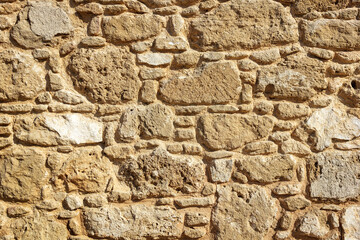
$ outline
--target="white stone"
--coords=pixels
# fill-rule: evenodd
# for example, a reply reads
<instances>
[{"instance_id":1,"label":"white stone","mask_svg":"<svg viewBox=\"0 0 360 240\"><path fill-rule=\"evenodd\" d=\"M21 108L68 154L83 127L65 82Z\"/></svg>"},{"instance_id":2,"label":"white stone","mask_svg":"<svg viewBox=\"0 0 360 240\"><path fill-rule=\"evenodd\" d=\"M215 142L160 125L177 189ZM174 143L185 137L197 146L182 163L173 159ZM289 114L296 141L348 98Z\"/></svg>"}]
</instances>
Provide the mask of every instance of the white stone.
<instances>
[{"instance_id":1,"label":"white stone","mask_svg":"<svg viewBox=\"0 0 360 240\"><path fill-rule=\"evenodd\" d=\"M68 195L64 200L64 204L67 209L71 210L75 210L79 208L83 207L83 203L82 199L78 196L74 195Z\"/></svg>"},{"instance_id":2,"label":"white stone","mask_svg":"<svg viewBox=\"0 0 360 240\"><path fill-rule=\"evenodd\" d=\"M163 53L145 53L143 54L138 54L137 57L139 63L146 64L152 66L165 66L170 64L172 60L172 55Z\"/></svg>"},{"instance_id":3,"label":"white stone","mask_svg":"<svg viewBox=\"0 0 360 240\"><path fill-rule=\"evenodd\" d=\"M80 114L66 114L57 116L49 115L45 115L44 118L45 122L44 123L49 129L58 133L62 139L67 140L74 144L78 144L95 143L102 142L103 138L102 134L103 130L103 125L99 122L83 116Z\"/></svg>"},{"instance_id":4,"label":"white stone","mask_svg":"<svg viewBox=\"0 0 360 240\"><path fill-rule=\"evenodd\" d=\"M344 240L356 240L360 239L360 206L351 206L347 208L346 208L342 216L341 221L344 234Z\"/></svg>"},{"instance_id":5,"label":"white stone","mask_svg":"<svg viewBox=\"0 0 360 240\"><path fill-rule=\"evenodd\" d=\"M312 237L321 238L325 236L329 231L328 229L323 226L322 225L316 215L312 213L307 213L306 215L300 218L298 230L301 233L307 236Z\"/></svg>"},{"instance_id":6,"label":"white stone","mask_svg":"<svg viewBox=\"0 0 360 240\"><path fill-rule=\"evenodd\" d=\"M233 164L233 159L217 159L219 160L215 160L210 168L210 172L211 180L214 182L224 183L229 181L231 176Z\"/></svg>"},{"instance_id":7,"label":"white stone","mask_svg":"<svg viewBox=\"0 0 360 240\"><path fill-rule=\"evenodd\" d=\"M356 137L360 136L360 119L354 116L347 113L331 104L327 107L314 112L306 122L309 127L315 129L318 135L318 139L316 145L316 150L320 151L325 149L331 145L332 139L343 140L351 140Z\"/></svg>"}]
</instances>

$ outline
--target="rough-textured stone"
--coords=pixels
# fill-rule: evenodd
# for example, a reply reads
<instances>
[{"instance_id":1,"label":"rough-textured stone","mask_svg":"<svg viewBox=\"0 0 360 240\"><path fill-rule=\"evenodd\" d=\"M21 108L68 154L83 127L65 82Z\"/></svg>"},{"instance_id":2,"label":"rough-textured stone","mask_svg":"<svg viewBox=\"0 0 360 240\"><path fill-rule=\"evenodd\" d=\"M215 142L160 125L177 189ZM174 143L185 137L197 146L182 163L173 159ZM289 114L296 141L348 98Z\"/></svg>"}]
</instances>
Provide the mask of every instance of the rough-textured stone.
<instances>
[{"instance_id":1,"label":"rough-textured stone","mask_svg":"<svg viewBox=\"0 0 360 240\"><path fill-rule=\"evenodd\" d=\"M294 4L293 7L296 14L305 14L314 11L325 12L331 10L335 10L340 9L345 7L349 4L350 0L341 0L337 1L327 0L299 0L297 1L291 1L295 3Z\"/></svg>"},{"instance_id":2,"label":"rough-textured stone","mask_svg":"<svg viewBox=\"0 0 360 240\"><path fill-rule=\"evenodd\" d=\"M308 212L303 216L302 216L297 220L299 221L297 229L300 234L310 237L317 238L323 238L329 231L329 229L326 224L326 219L325 214L324 214L317 210L316 210L312 212Z\"/></svg>"},{"instance_id":3,"label":"rough-textured stone","mask_svg":"<svg viewBox=\"0 0 360 240\"><path fill-rule=\"evenodd\" d=\"M204 167L201 161L189 156L172 156L164 150L160 148L156 148L152 153L140 155L136 160L132 159L121 163L117 177L120 181L124 181L132 188L133 194L133 198L138 199L143 199L149 197L162 197L171 196L180 192L197 192L201 190L205 172Z\"/></svg>"},{"instance_id":4,"label":"rough-textured stone","mask_svg":"<svg viewBox=\"0 0 360 240\"><path fill-rule=\"evenodd\" d=\"M358 197L360 194L360 181L358 178L360 167L358 162L359 154L358 152L344 152L337 151L333 152L326 152L317 154L310 158L309 165L308 163L310 184L309 188L311 197L320 199L344 201L348 199L352 199Z\"/></svg>"},{"instance_id":5,"label":"rough-textured stone","mask_svg":"<svg viewBox=\"0 0 360 240\"><path fill-rule=\"evenodd\" d=\"M192 21L190 25L190 39L192 47L201 50L229 50L245 48L255 48L267 46L283 43L294 42L298 35L296 22L280 3L267 0L245 1L233 0L220 5L212 11Z\"/></svg>"},{"instance_id":6,"label":"rough-textured stone","mask_svg":"<svg viewBox=\"0 0 360 240\"><path fill-rule=\"evenodd\" d=\"M165 206L161 206L155 207L143 205L134 205L136 206L120 207L105 207L98 209L89 209L84 212L84 223L87 231L90 236L100 238L110 238L114 239L129 238L149 238L147 237L156 238L160 237L167 238L171 238L180 237L182 230L182 219L181 215L169 207Z\"/></svg>"},{"instance_id":7,"label":"rough-textured stone","mask_svg":"<svg viewBox=\"0 0 360 240\"><path fill-rule=\"evenodd\" d=\"M237 68L232 62L217 62L215 63L206 63L202 65L193 72L186 75L180 74L175 74L167 81L160 85L160 97L165 101L169 103L190 105L191 104L212 104L225 103L236 98L238 96L240 85Z\"/></svg>"},{"instance_id":8,"label":"rough-textured stone","mask_svg":"<svg viewBox=\"0 0 360 240\"><path fill-rule=\"evenodd\" d=\"M278 181L282 181L291 180L294 175L294 170L296 162L295 158L289 155L275 155L271 156L245 156L237 161L236 165L239 171L243 172L247 176L249 180L261 183L269 183Z\"/></svg>"},{"instance_id":9,"label":"rough-textured stone","mask_svg":"<svg viewBox=\"0 0 360 240\"><path fill-rule=\"evenodd\" d=\"M219 197L217 201L217 205L214 209L212 218L215 229L215 239L248 239L261 240L266 235L274 221L277 214L277 209L275 201L268 195L264 189L258 186L248 186L237 184L233 184L226 186L219 186L218 191Z\"/></svg>"},{"instance_id":10,"label":"rough-textured stone","mask_svg":"<svg viewBox=\"0 0 360 240\"><path fill-rule=\"evenodd\" d=\"M338 50L353 49L357 49L360 47L359 42L360 38L358 34L358 29L360 25L360 22L356 20L344 21L339 20L335 19L320 19L312 22L307 21L303 23L302 28L304 29L303 33L303 37L304 41L308 46L324 48L329 48ZM346 29L346 31L340 31L337 29Z\"/></svg>"},{"instance_id":11,"label":"rough-textured stone","mask_svg":"<svg viewBox=\"0 0 360 240\"><path fill-rule=\"evenodd\" d=\"M142 15L127 13L119 16L104 17L103 22L103 32L107 41L115 43L122 42L127 42L147 39L158 34L160 30L161 23L159 17L153 15L147 14Z\"/></svg>"},{"instance_id":12,"label":"rough-textured stone","mask_svg":"<svg viewBox=\"0 0 360 240\"><path fill-rule=\"evenodd\" d=\"M360 119L353 115L347 113L339 107L332 105L327 107L316 111L306 121L306 125L312 129L316 131L317 136L315 146L317 150L323 150L330 146L333 140L351 140L356 137L360 136Z\"/></svg>"},{"instance_id":13,"label":"rough-textured stone","mask_svg":"<svg viewBox=\"0 0 360 240\"><path fill-rule=\"evenodd\" d=\"M273 121L267 117L249 116L235 115L215 114L217 115L207 115L200 118L199 122L200 126L199 131L199 135L206 146L213 150L217 150L221 149L230 150L238 148L249 142L265 137L269 134L273 126Z\"/></svg>"},{"instance_id":14,"label":"rough-textured stone","mask_svg":"<svg viewBox=\"0 0 360 240\"><path fill-rule=\"evenodd\" d=\"M11 101L26 100L34 98L41 91L45 90L46 82L44 79L45 75L44 71L40 67L39 65L32 61L30 56L19 52L14 50L5 50L0 52L0 101L3 102Z\"/></svg>"},{"instance_id":15,"label":"rough-textured stone","mask_svg":"<svg viewBox=\"0 0 360 240\"><path fill-rule=\"evenodd\" d=\"M344 240L351 240L360 238L360 207L357 205L353 206L350 206L346 208L342 215L341 220L341 225L344 232Z\"/></svg>"},{"instance_id":16,"label":"rough-textured stone","mask_svg":"<svg viewBox=\"0 0 360 240\"><path fill-rule=\"evenodd\" d=\"M214 160L212 165L210 167L210 175L211 179L213 182L224 183L230 180L233 166L233 159L216 159L218 160Z\"/></svg>"},{"instance_id":17,"label":"rough-textured stone","mask_svg":"<svg viewBox=\"0 0 360 240\"><path fill-rule=\"evenodd\" d=\"M41 151L31 148L14 147L3 151L0 154L1 161L0 174L0 197L3 199L19 201L34 201L40 198L40 190L43 185L45 185L48 179L49 173L45 167L46 156Z\"/></svg>"},{"instance_id":18,"label":"rough-textured stone","mask_svg":"<svg viewBox=\"0 0 360 240\"><path fill-rule=\"evenodd\" d=\"M153 67L166 66L170 64L172 60L172 56L170 54L160 53L142 53L144 54L139 54L137 55L137 59L139 63L148 65Z\"/></svg>"},{"instance_id":19,"label":"rough-textured stone","mask_svg":"<svg viewBox=\"0 0 360 240\"><path fill-rule=\"evenodd\" d=\"M134 99L137 95L140 85L135 67L135 59L126 48L115 48L110 46L100 49L88 49L82 48L72 55L69 65L69 68L75 87L92 101L99 103L109 103L114 104Z\"/></svg>"}]
</instances>

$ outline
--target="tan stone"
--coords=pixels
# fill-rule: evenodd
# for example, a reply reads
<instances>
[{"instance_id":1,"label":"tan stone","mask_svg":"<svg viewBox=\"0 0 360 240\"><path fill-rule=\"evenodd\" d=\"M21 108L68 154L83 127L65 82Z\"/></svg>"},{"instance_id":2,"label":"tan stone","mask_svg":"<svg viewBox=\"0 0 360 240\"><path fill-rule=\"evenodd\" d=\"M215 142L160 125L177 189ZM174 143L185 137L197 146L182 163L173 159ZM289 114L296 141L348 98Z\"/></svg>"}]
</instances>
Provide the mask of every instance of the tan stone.
<instances>
[{"instance_id":1,"label":"tan stone","mask_svg":"<svg viewBox=\"0 0 360 240\"><path fill-rule=\"evenodd\" d=\"M295 3L293 7L296 14L305 14L307 13L315 10L321 12L331 10L335 10L340 9L345 7L349 4L349 0L342 0L335 2L331 0L301 0L297 1L294 1Z\"/></svg>"},{"instance_id":2,"label":"tan stone","mask_svg":"<svg viewBox=\"0 0 360 240\"><path fill-rule=\"evenodd\" d=\"M267 117L249 116L244 116L236 114L231 115L221 114L215 114L213 115L206 115L201 117L199 121L199 135L206 146L213 150L217 150L221 149L230 150L238 148L249 142L265 137L269 134L273 126L273 122L271 118Z\"/></svg>"},{"instance_id":3,"label":"tan stone","mask_svg":"<svg viewBox=\"0 0 360 240\"><path fill-rule=\"evenodd\" d=\"M159 17L148 14L140 15L128 13L119 16L103 17L103 32L105 37L107 41L115 43L120 42L127 42L140 40L144 40L157 35L159 33L161 24Z\"/></svg>"},{"instance_id":4,"label":"tan stone","mask_svg":"<svg viewBox=\"0 0 360 240\"><path fill-rule=\"evenodd\" d=\"M266 0L247 1L234 0L220 5L212 11L192 21L190 25L190 43L192 47L201 50L233 50L245 48L250 48L250 49L262 47L280 43L294 42L298 35L297 30L296 22L281 4ZM256 28L252 27L256 24Z\"/></svg>"},{"instance_id":5,"label":"tan stone","mask_svg":"<svg viewBox=\"0 0 360 240\"><path fill-rule=\"evenodd\" d=\"M195 70L193 74L185 75L178 74L174 75L160 86L160 96L164 101L175 104L211 104L225 103L236 98L238 94L238 89L240 86L240 82L238 78L238 72L235 65L230 62L218 62L214 63L205 63Z\"/></svg>"},{"instance_id":6,"label":"tan stone","mask_svg":"<svg viewBox=\"0 0 360 240\"><path fill-rule=\"evenodd\" d=\"M187 212L185 215L185 220L184 220L186 225L189 226L200 226L207 225L210 221L208 217L205 214L196 212Z\"/></svg>"},{"instance_id":7,"label":"tan stone","mask_svg":"<svg viewBox=\"0 0 360 240\"><path fill-rule=\"evenodd\" d=\"M119 171L117 176L120 181L123 181L131 187L133 194L133 199L142 199L150 197L166 197L175 195L179 192L197 192L201 191L205 174L203 163L198 159L188 156L172 156L163 149L158 148L149 154L142 154L136 159L130 159L120 163Z\"/></svg>"},{"instance_id":8,"label":"tan stone","mask_svg":"<svg viewBox=\"0 0 360 240\"><path fill-rule=\"evenodd\" d=\"M263 188L258 186L249 186L237 184L232 184L225 186L219 186L217 191L219 195L216 206L213 211L212 219L215 229L215 239L227 239L231 240L244 239L248 239L261 240L269 231L274 221L277 214L277 209L275 200L271 198Z\"/></svg>"},{"instance_id":9,"label":"tan stone","mask_svg":"<svg viewBox=\"0 0 360 240\"><path fill-rule=\"evenodd\" d=\"M290 211L295 211L301 209L303 209L309 206L310 206L311 202L302 196L290 196L292 197L285 198L282 203L283 203L284 208Z\"/></svg>"},{"instance_id":10,"label":"tan stone","mask_svg":"<svg viewBox=\"0 0 360 240\"><path fill-rule=\"evenodd\" d=\"M135 59L126 48L117 48L108 46L102 49L86 49L82 48L72 55L69 65L69 72L76 88L93 102L100 103L110 103L112 104L119 103L133 99L137 96L137 92L140 86L135 67Z\"/></svg>"},{"instance_id":11,"label":"tan stone","mask_svg":"<svg viewBox=\"0 0 360 240\"><path fill-rule=\"evenodd\" d=\"M18 201L30 201L32 202L40 198L40 188L48 182L49 173L45 166L46 156L38 150L31 148L13 147L2 151L0 154L1 161L0 176L1 187L0 188L0 196L2 199L6 199Z\"/></svg>"},{"instance_id":12,"label":"tan stone","mask_svg":"<svg viewBox=\"0 0 360 240\"><path fill-rule=\"evenodd\" d=\"M280 181L288 181L292 179L294 175L296 160L293 156L289 155L273 155L271 156L245 156L239 159L236 163L237 171L242 172L247 176L250 181L261 183L268 183Z\"/></svg>"},{"instance_id":13,"label":"tan stone","mask_svg":"<svg viewBox=\"0 0 360 240\"><path fill-rule=\"evenodd\" d=\"M346 208L342 215L341 220L341 225L344 232L344 239L348 240L353 239L359 238L360 236L360 230L359 226L360 216L360 207L357 205L353 205L355 206L350 206Z\"/></svg>"},{"instance_id":14,"label":"tan stone","mask_svg":"<svg viewBox=\"0 0 360 240\"><path fill-rule=\"evenodd\" d=\"M307 212L304 216L301 216L298 220L298 226L297 228L298 232L305 236L317 238L323 238L329 231L329 229L326 224L326 219L325 214L319 211L319 210L315 210L311 212Z\"/></svg>"},{"instance_id":15,"label":"tan stone","mask_svg":"<svg viewBox=\"0 0 360 240\"><path fill-rule=\"evenodd\" d=\"M257 142L247 143L243 149L244 152L251 155L264 155L272 153L277 152L278 148L276 144L270 141L261 141Z\"/></svg>"},{"instance_id":16,"label":"tan stone","mask_svg":"<svg viewBox=\"0 0 360 240\"><path fill-rule=\"evenodd\" d=\"M193 207L205 207L213 205L215 202L215 198L212 196L208 196L206 197L197 197L181 199L175 199L175 203L178 207L182 208Z\"/></svg>"}]
</instances>

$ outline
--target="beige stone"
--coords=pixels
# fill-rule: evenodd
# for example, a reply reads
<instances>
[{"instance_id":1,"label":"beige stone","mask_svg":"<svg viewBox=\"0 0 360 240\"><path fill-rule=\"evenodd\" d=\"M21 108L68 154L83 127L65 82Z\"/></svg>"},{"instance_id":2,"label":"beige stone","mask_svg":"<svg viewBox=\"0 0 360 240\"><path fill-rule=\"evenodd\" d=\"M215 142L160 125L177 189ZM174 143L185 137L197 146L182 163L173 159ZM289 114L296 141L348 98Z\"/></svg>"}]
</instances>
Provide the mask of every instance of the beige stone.
<instances>
[{"instance_id":1,"label":"beige stone","mask_svg":"<svg viewBox=\"0 0 360 240\"><path fill-rule=\"evenodd\" d=\"M218 62L214 63L206 63L197 68L192 75L185 75L177 74L173 76L167 81L160 85L160 96L164 101L175 104L184 104L188 105L193 104L211 104L225 103L236 98L238 94L238 89L240 86L240 82L238 78L238 72L235 65L230 62Z\"/></svg>"},{"instance_id":2,"label":"beige stone","mask_svg":"<svg viewBox=\"0 0 360 240\"><path fill-rule=\"evenodd\" d=\"M312 212L308 212L303 216L301 216L298 221L299 221L297 229L300 234L310 237L321 238L325 236L329 231L328 227L326 225L326 219L324 214L317 210L316 210Z\"/></svg>"},{"instance_id":3,"label":"beige stone","mask_svg":"<svg viewBox=\"0 0 360 240\"><path fill-rule=\"evenodd\" d=\"M126 13L119 16L103 17L103 32L105 37L107 41L116 43L119 42L127 42L140 40L144 40L157 35L160 31L161 22L159 17L148 14L138 15L136 14Z\"/></svg>"},{"instance_id":4,"label":"beige stone","mask_svg":"<svg viewBox=\"0 0 360 240\"><path fill-rule=\"evenodd\" d=\"M167 37L160 37L155 40L155 49L159 50L160 51L183 51L187 49L188 48L188 44L186 39L183 37L173 37L169 36Z\"/></svg>"},{"instance_id":5,"label":"beige stone","mask_svg":"<svg viewBox=\"0 0 360 240\"><path fill-rule=\"evenodd\" d=\"M360 237L360 230L359 226L360 216L360 207L357 205L353 205L355 206L350 206L346 208L341 217L341 225L344 232L344 239L347 240L356 239Z\"/></svg>"},{"instance_id":6,"label":"beige stone","mask_svg":"<svg viewBox=\"0 0 360 240\"><path fill-rule=\"evenodd\" d=\"M273 122L271 118L267 117L249 116L245 116L234 114L235 115L217 114L212 115L207 115L200 118L199 123L199 135L206 146L213 150L217 150L221 149L230 150L238 148L249 142L265 137L269 134L273 126Z\"/></svg>"},{"instance_id":7,"label":"beige stone","mask_svg":"<svg viewBox=\"0 0 360 240\"><path fill-rule=\"evenodd\" d=\"M349 0L341 0L337 2L334 2L330 0L300 0L298 1L294 1L295 3L293 7L296 14L305 14L312 11L317 11L321 12L331 10L335 10L340 9L345 7L349 4Z\"/></svg>"},{"instance_id":8,"label":"beige stone","mask_svg":"<svg viewBox=\"0 0 360 240\"><path fill-rule=\"evenodd\" d=\"M206 197L197 197L181 199L176 199L175 202L176 205L181 208L194 207L205 207L213 205L215 202L215 198L212 196L208 196Z\"/></svg>"},{"instance_id":9,"label":"beige stone","mask_svg":"<svg viewBox=\"0 0 360 240\"><path fill-rule=\"evenodd\" d=\"M292 197L285 198L282 203L285 208L290 211L295 211L301 209L303 209L309 206L310 206L311 202L302 196L290 196Z\"/></svg>"},{"instance_id":10,"label":"beige stone","mask_svg":"<svg viewBox=\"0 0 360 240\"><path fill-rule=\"evenodd\" d=\"M262 187L256 186L249 186L237 184L231 184L226 186L219 186L217 191L219 195L212 217L215 228L215 239L234 239L248 239L261 240L269 231L274 221L277 214L277 209L275 200L270 198L267 192Z\"/></svg>"},{"instance_id":11,"label":"beige stone","mask_svg":"<svg viewBox=\"0 0 360 240\"><path fill-rule=\"evenodd\" d=\"M242 172L247 176L250 181L261 183L268 183L280 181L287 181L291 180L294 176L294 172L296 160L293 156L289 155L274 155L270 156L245 156L239 159L236 163L237 171Z\"/></svg>"},{"instance_id":12,"label":"beige stone","mask_svg":"<svg viewBox=\"0 0 360 240\"><path fill-rule=\"evenodd\" d=\"M187 226L200 226L207 225L210 221L208 217L205 214L196 212L187 212L185 215L185 219L184 221Z\"/></svg>"},{"instance_id":13,"label":"beige stone","mask_svg":"<svg viewBox=\"0 0 360 240\"><path fill-rule=\"evenodd\" d=\"M210 177L212 182L219 183L224 183L229 181L231 177L232 170L234 162L234 160L232 159L215 159L210 166Z\"/></svg>"},{"instance_id":14,"label":"beige stone","mask_svg":"<svg viewBox=\"0 0 360 240\"><path fill-rule=\"evenodd\" d=\"M93 102L100 103L110 103L112 104L119 103L133 99L137 96L137 92L140 86L135 67L135 59L126 48L117 48L109 46L101 49L88 49L82 48L80 49L72 55L69 65L69 72L76 88Z\"/></svg>"},{"instance_id":15,"label":"beige stone","mask_svg":"<svg viewBox=\"0 0 360 240\"><path fill-rule=\"evenodd\" d=\"M251 155L264 155L273 153L277 152L278 148L276 144L270 141L261 141L257 142L247 143L243 149L243 153L244 152Z\"/></svg>"},{"instance_id":16,"label":"beige stone","mask_svg":"<svg viewBox=\"0 0 360 240\"><path fill-rule=\"evenodd\" d=\"M233 0L220 5L212 11L192 21L190 25L190 42L192 47L201 50L233 50L247 48L252 49L267 46L274 44L283 43L294 42L298 35L297 30L296 22L281 4L267 0L245 1ZM256 28L252 27L256 24Z\"/></svg>"}]
</instances>

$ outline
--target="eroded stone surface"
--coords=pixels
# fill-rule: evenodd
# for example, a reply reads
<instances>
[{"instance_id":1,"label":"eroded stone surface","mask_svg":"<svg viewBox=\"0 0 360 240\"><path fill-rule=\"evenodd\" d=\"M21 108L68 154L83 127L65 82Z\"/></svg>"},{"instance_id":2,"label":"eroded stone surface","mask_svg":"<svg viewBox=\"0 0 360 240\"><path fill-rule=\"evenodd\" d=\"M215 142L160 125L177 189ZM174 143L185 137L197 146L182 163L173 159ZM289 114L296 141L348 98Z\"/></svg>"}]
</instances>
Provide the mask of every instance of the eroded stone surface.
<instances>
[{"instance_id":1,"label":"eroded stone surface","mask_svg":"<svg viewBox=\"0 0 360 240\"><path fill-rule=\"evenodd\" d=\"M356 239L360 238L360 206L356 205L354 206L347 207L342 215L341 220L341 225L344 232L344 240L349 240Z\"/></svg>"},{"instance_id":2,"label":"eroded stone surface","mask_svg":"<svg viewBox=\"0 0 360 240\"><path fill-rule=\"evenodd\" d=\"M149 197L163 197L175 195L181 192L197 192L201 191L202 184L205 174L204 166L201 161L190 156L172 156L163 149L157 148L152 153L140 155L137 159L128 160L121 163L117 176L119 180L124 182L131 187L134 199L143 199Z\"/></svg>"},{"instance_id":3,"label":"eroded stone surface","mask_svg":"<svg viewBox=\"0 0 360 240\"><path fill-rule=\"evenodd\" d=\"M248 0L244 1L238 0L232 0L203 15L199 18L192 21L190 25L190 42L193 47L200 50L221 50L250 49L279 44L294 42L298 36L296 23L287 10L280 4L276 2L268 0Z\"/></svg>"},{"instance_id":4,"label":"eroded stone surface","mask_svg":"<svg viewBox=\"0 0 360 240\"><path fill-rule=\"evenodd\" d=\"M75 86L78 90L92 101L98 103L108 103L115 104L134 99L137 95L140 86L135 65L135 59L126 48L117 47L117 48L109 46L101 49L88 49L82 48L72 55L69 65L69 69Z\"/></svg>"},{"instance_id":5,"label":"eroded stone surface","mask_svg":"<svg viewBox=\"0 0 360 240\"><path fill-rule=\"evenodd\" d=\"M333 152L326 152L317 154L310 158L309 165L308 164L309 172L310 186L309 188L311 197L320 199L344 201L348 199L357 198L360 194L360 181L358 177L360 170L360 165L358 161L359 157L359 152L347 152L335 151Z\"/></svg>"},{"instance_id":6,"label":"eroded stone surface","mask_svg":"<svg viewBox=\"0 0 360 240\"><path fill-rule=\"evenodd\" d=\"M149 237L153 238L164 237L180 237L182 230L182 218L179 213L167 206L161 206L157 207L142 205L142 204L125 207L103 207L99 209L90 209L84 212L84 221L86 229L89 235L94 237L103 238L121 239L122 238L142 238Z\"/></svg>"},{"instance_id":7,"label":"eroded stone surface","mask_svg":"<svg viewBox=\"0 0 360 240\"><path fill-rule=\"evenodd\" d=\"M32 201L40 199L40 190L42 186L46 184L49 174L45 167L46 156L41 151L31 148L19 148L15 147L2 151L0 154L1 163L0 172L0 197L3 199L19 201Z\"/></svg>"},{"instance_id":8,"label":"eroded stone surface","mask_svg":"<svg viewBox=\"0 0 360 240\"><path fill-rule=\"evenodd\" d=\"M0 53L0 102L16 101L20 101L35 98L38 93L45 90L46 82L44 78L45 74L41 67L32 60L29 55L24 54L14 50L5 50Z\"/></svg>"},{"instance_id":9,"label":"eroded stone surface","mask_svg":"<svg viewBox=\"0 0 360 240\"><path fill-rule=\"evenodd\" d=\"M245 116L233 114L234 115L218 114L207 115L200 118L199 122L200 126L199 131L199 135L206 146L213 150L217 150L221 149L230 150L238 148L251 141L262 138L268 135L273 127L273 123L272 119L268 117L250 116Z\"/></svg>"},{"instance_id":10,"label":"eroded stone surface","mask_svg":"<svg viewBox=\"0 0 360 240\"><path fill-rule=\"evenodd\" d=\"M219 195L216 208L214 208L212 217L215 230L215 239L248 239L261 240L266 235L272 224L277 214L276 202L270 198L267 192L262 188L258 186L249 186L237 184L232 184L225 186L219 186L217 191Z\"/></svg>"},{"instance_id":11,"label":"eroded stone surface","mask_svg":"<svg viewBox=\"0 0 360 240\"><path fill-rule=\"evenodd\" d=\"M195 104L216 104L228 102L237 98L241 87L241 83L238 76L238 71L234 63L228 62L217 62L215 63L206 63L197 68L193 73L183 74L175 74L160 86L160 96L164 101L169 103L186 105Z\"/></svg>"}]
</instances>

